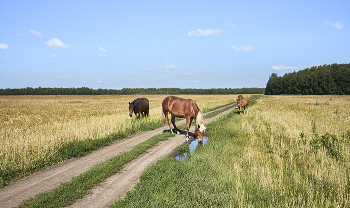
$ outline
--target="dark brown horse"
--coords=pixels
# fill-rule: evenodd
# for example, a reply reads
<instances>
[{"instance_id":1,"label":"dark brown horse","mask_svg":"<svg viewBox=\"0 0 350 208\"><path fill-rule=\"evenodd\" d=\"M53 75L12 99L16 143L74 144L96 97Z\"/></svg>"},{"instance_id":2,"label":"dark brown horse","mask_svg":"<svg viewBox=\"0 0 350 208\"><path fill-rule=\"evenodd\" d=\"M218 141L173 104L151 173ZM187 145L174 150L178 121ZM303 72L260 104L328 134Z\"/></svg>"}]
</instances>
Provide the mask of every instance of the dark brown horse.
<instances>
[{"instance_id":1,"label":"dark brown horse","mask_svg":"<svg viewBox=\"0 0 350 208\"><path fill-rule=\"evenodd\" d=\"M162 105L162 124L165 125L166 116L167 118L171 133L173 133L171 126L172 122L174 128L178 133L178 130L175 124L175 117L186 118L186 124L187 128L186 139L188 142L188 134L191 123L194 118L195 122L195 134L199 142L203 142L203 134L206 128L203 122L203 116L202 111L195 101L189 99L185 99L173 96L168 96L163 100ZM171 123L170 121L170 113L171 114Z\"/></svg>"},{"instance_id":2,"label":"dark brown horse","mask_svg":"<svg viewBox=\"0 0 350 208\"><path fill-rule=\"evenodd\" d=\"M139 118L140 118L141 113L144 116L149 116L149 102L147 98L137 98L137 99L130 103L129 101L129 116L132 117L132 113L134 112L136 117Z\"/></svg>"},{"instance_id":3,"label":"dark brown horse","mask_svg":"<svg viewBox=\"0 0 350 208\"><path fill-rule=\"evenodd\" d=\"M245 110L247 107L247 113L248 115L248 110L249 100L247 99L241 99L237 98L237 106L239 107L239 111L241 115L241 110L243 106L244 108L244 113L245 115Z\"/></svg>"},{"instance_id":4,"label":"dark brown horse","mask_svg":"<svg viewBox=\"0 0 350 208\"><path fill-rule=\"evenodd\" d=\"M244 96L243 95L239 95L238 98L239 99L244 99Z\"/></svg>"}]
</instances>

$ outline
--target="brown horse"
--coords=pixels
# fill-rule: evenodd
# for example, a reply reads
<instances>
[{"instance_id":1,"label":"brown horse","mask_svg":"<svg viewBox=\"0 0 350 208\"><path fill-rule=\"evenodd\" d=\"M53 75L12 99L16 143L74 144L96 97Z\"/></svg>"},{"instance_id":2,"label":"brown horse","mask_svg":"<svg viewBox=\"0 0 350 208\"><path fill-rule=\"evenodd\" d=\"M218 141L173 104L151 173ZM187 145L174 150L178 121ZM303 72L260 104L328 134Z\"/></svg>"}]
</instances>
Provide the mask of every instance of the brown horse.
<instances>
[{"instance_id":1,"label":"brown horse","mask_svg":"<svg viewBox=\"0 0 350 208\"><path fill-rule=\"evenodd\" d=\"M132 117L132 113L134 112L136 117L139 118L140 118L141 113L144 116L149 116L149 102L147 98L137 98L137 99L130 103L129 101L129 116Z\"/></svg>"},{"instance_id":2,"label":"brown horse","mask_svg":"<svg viewBox=\"0 0 350 208\"><path fill-rule=\"evenodd\" d=\"M243 95L239 95L238 98L239 99L244 99L244 96Z\"/></svg>"},{"instance_id":3,"label":"brown horse","mask_svg":"<svg viewBox=\"0 0 350 208\"><path fill-rule=\"evenodd\" d=\"M247 107L247 113L248 115L248 110L249 100L247 99L241 99L237 98L237 106L239 107L239 111L241 115L241 108L244 107L244 113L245 115L245 110Z\"/></svg>"},{"instance_id":4,"label":"brown horse","mask_svg":"<svg viewBox=\"0 0 350 208\"><path fill-rule=\"evenodd\" d=\"M203 116L202 111L195 101L189 99L185 99L173 96L168 96L163 100L162 105L162 122L164 127L166 118L167 117L171 133L174 134L170 124L172 123L175 130L178 131L178 130L175 124L175 117L186 118L187 131L186 136L186 141L188 141L188 134L191 123L194 118L195 122L195 134L199 142L203 142L203 134L206 128L203 122ZM171 113L171 122L170 121L170 115Z\"/></svg>"}]
</instances>

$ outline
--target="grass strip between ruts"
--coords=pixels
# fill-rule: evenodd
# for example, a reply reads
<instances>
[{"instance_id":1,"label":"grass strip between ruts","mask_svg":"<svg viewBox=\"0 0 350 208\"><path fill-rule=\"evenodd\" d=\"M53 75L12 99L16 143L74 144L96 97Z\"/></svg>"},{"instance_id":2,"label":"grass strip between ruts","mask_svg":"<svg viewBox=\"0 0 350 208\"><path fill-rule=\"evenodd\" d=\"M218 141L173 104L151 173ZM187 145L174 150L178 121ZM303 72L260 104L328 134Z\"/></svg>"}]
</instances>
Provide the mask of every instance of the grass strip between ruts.
<instances>
[{"instance_id":1,"label":"grass strip between ruts","mask_svg":"<svg viewBox=\"0 0 350 208\"><path fill-rule=\"evenodd\" d=\"M100 183L105 179L118 172L127 163L135 159L140 155L146 152L146 150L152 147L158 143L158 142L166 140L170 137L174 136L169 132L159 134L135 146L132 150L113 157L104 162L98 164L93 167L84 173L78 176L74 177L71 181L62 183L57 187L53 189L43 193L39 194L33 198L27 200L17 207L62 207L70 205L74 203L77 199L81 198L88 193L90 189L91 189Z\"/></svg>"},{"instance_id":2,"label":"grass strip between ruts","mask_svg":"<svg viewBox=\"0 0 350 208\"><path fill-rule=\"evenodd\" d=\"M207 114L208 115L203 116L204 118L208 118L213 117L223 112L232 108L233 108L233 106L229 106L220 110L215 111Z\"/></svg>"}]
</instances>

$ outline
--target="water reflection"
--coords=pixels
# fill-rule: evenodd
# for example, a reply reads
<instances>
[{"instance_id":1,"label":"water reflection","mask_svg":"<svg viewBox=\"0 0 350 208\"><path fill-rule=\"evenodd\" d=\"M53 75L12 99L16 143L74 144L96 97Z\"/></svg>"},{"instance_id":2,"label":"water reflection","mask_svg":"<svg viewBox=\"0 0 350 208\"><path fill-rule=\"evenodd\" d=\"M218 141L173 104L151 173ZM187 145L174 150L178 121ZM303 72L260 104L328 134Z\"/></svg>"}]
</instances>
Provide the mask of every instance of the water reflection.
<instances>
[{"instance_id":1,"label":"water reflection","mask_svg":"<svg viewBox=\"0 0 350 208\"><path fill-rule=\"evenodd\" d=\"M197 138L190 143L189 146L189 150L191 154L197 147L200 148L204 145L208 143L209 139L208 137L204 136L203 138L203 142L201 143L199 143ZM186 160L186 158L188 153L186 152L184 153L182 153L176 156L175 159L181 162L182 161Z\"/></svg>"}]
</instances>

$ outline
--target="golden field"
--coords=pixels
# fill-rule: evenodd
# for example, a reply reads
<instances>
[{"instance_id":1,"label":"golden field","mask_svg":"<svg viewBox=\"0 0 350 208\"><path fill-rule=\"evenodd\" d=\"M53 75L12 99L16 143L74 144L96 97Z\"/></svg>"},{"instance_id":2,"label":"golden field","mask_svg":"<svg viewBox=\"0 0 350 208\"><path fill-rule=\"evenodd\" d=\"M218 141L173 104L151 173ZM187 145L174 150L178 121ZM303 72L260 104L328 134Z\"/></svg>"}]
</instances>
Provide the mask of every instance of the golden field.
<instances>
[{"instance_id":1,"label":"golden field","mask_svg":"<svg viewBox=\"0 0 350 208\"><path fill-rule=\"evenodd\" d=\"M350 165L350 96L325 95L321 96L303 96L261 96L248 114L243 120L242 128L249 136L249 145L243 150L242 161L234 164L237 179L243 188L243 183L257 181L262 192L269 193L278 193L282 195L271 195L271 206L279 201L279 197L283 196L285 201L284 207L317 207L321 205L327 207L342 207L350 204L349 191L350 183L349 179L350 175L349 169ZM247 199L238 196L245 204ZM326 137L327 133L334 137Z\"/></svg>"},{"instance_id":2,"label":"golden field","mask_svg":"<svg viewBox=\"0 0 350 208\"><path fill-rule=\"evenodd\" d=\"M27 158L29 154L35 153L36 157L45 157L54 152L55 148L59 148L61 145L73 140L83 140L87 138L100 138L128 127L135 117L133 113L133 118L129 118L128 103L139 97L145 97L149 99L150 107L150 120L161 122L161 102L167 95L121 95L123 96L107 95L99 96L93 95L89 96L81 95L62 95L58 96L52 95L46 96L0 96L0 151L1 165L11 163L15 161L16 165L22 166L29 165L34 158ZM194 99L204 111L213 107L229 103L234 101L237 95L181 95L181 97Z\"/></svg>"}]
</instances>

